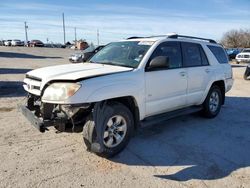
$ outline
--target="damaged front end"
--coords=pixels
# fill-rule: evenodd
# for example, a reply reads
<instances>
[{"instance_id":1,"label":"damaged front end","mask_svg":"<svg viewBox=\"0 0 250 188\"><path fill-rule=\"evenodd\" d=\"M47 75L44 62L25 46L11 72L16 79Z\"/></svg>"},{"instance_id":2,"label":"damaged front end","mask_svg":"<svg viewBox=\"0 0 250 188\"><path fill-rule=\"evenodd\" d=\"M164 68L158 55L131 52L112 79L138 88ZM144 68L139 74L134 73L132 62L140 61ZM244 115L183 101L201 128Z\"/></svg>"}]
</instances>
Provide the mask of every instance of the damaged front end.
<instances>
[{"instance_id":1,"label":"damaged front end","mask_svg":"<svg viewBox=\"0 0 250 188\"><path fill-rule=\"evenodd\" d=\"M23 114L31 123L32 125L36 127L39 131L44 132L49 129L46 127L54 126L59 132L68 131L77 132L81 130L85 122L87 116L91 110L91 104L87 103L83 104L57 104L45 103L41 101L41 97L35 95L29 94L27 97L27 104L20 107Z\"/></svg>"}]
</instances>

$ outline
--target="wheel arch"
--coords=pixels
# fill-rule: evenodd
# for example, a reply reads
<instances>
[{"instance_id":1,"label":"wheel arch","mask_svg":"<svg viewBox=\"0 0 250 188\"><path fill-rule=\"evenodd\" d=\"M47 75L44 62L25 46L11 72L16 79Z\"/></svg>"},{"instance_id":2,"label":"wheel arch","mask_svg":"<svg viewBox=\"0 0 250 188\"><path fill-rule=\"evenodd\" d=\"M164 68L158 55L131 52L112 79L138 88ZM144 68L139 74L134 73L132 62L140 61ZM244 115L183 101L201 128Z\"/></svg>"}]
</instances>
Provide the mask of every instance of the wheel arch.
<instances>
[{"instance_id":1,"label":"wheel arch","mask_svg":"<svg viewBox=\"0 0 250 188\"><path fill-rule=\"evenodd\" d=\"M213 87L215 85L219 87L221 89L222 97L222 105L224 105L225 101L225 81L221 79L222 80L216 80L210 83L205 90L203 97L200 103L198 104L203 104L212 86Z\"/></svg>"},{"instance_id":2,"label":"wheel arch","mask_svg":"<svg viewBox=\"0 0 250 188\"><path fill-rule=\"evenodd\" d=\"M122 96L124 97L120 97L109 99L106 100L109 102L115 101L120 103L127 107L131 112L134 118L134 128L137 129L139 127L140 123L139 124L140 120L140 113L138 104L136 100L133 96Z\"/></svg>"},{"instance_id":3,"label":"wheel arch","mask_svg":"<svg viewBox=\"0 0 250 188\"><path fill-rule=\"evenodd\" d=\"M220 80L213 82L213 83L210 88L213 86L218 86L220 88L222 95L222 105L224 105L225 101L225 84L224 80Z\"/></svg>"}]
</instances>

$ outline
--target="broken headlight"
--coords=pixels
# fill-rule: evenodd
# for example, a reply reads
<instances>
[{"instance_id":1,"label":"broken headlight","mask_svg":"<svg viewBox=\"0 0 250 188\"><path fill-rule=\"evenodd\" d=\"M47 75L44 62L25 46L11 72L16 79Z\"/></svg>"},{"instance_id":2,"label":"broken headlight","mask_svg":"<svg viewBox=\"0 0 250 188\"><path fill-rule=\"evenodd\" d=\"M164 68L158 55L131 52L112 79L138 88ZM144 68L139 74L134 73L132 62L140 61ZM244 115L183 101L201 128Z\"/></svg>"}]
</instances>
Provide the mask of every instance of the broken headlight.
<instances>
[{"instance_id":1,"label":"broken headlight","mask_svg":"<svg viewBox=\"0 0 250 188\"><path fill-rule=\"evenodd\" d=\"M81 86L81 84L75 83L61 83L57 82L59 83L54 83L50 85L46 88L44 93L42 97L42 100L49 101L62 101L67 99L75 94Z\"/></svg>"}]
</instances>

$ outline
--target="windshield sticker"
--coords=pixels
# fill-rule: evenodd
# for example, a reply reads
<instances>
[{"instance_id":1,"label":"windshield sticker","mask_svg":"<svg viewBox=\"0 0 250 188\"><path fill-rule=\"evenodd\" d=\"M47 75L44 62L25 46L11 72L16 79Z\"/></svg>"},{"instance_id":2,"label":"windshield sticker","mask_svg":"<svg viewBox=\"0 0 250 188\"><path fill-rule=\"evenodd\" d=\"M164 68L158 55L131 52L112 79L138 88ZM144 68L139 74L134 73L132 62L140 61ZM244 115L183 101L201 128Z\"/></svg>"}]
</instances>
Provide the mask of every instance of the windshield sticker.
<instances>
[{"instance_id":1,"label":"windshield sticker","mask_svg":"<svg viewBox=\"0 0 250 188\"><path fill-rule=\"evenodd\" d=\"M154 41L141 41L137 44L140 45L153 45Z\"/></svg>"}]
</instances>

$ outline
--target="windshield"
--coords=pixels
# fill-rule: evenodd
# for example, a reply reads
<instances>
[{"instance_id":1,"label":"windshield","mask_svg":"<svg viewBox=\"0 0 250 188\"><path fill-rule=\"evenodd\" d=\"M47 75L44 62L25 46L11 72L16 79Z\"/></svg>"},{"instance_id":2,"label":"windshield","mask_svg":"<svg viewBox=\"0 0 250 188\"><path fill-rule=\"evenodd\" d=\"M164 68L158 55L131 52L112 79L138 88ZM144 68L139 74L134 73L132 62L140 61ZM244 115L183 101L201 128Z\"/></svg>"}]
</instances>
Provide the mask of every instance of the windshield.
<instances>
[{"instance_id":1,"label":"windshield","mask_svg":"<svg viewBox=\"0 0 250 188\"><path fill-rule=\"evenodd\" d=\"M142 41L125 41L123 42L117 42L111 43L105 47L93 56L90 60L90 62L95 63L107 64L112 65L128 67L137 68L143 57L147 51L153 43L154 42Z\"/></svg>"},{"instance_id":2,"label":"windshield","mask_svg":"<svg viewBox=\"0 0 250 188\"><path fill-rule=\"evenodd\" d=\"M241 52L250 52L250 49L246 49Z\"/></svg>"}]
</instances>

